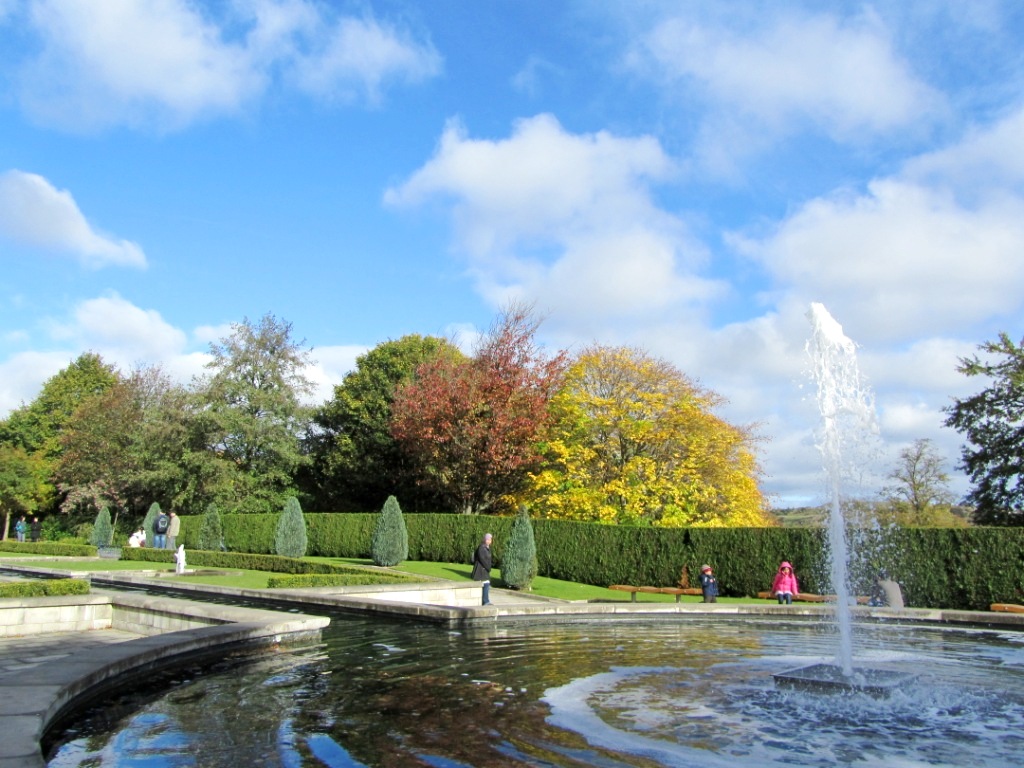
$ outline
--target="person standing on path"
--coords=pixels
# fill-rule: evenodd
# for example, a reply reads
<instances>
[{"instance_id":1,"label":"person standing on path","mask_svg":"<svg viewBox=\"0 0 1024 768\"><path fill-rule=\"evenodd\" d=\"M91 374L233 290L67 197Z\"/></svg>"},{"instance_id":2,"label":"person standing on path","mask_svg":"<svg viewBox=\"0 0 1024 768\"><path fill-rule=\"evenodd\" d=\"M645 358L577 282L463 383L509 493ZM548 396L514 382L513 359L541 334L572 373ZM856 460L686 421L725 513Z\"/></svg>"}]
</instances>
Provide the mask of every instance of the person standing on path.
<instances>
[{"instance_id":1,"label":"person standing on path","mask_svg":"<svg viewBox=\"0 0 1024 768\"><path fill-rule=\"evenodd\" d=\"M42 524L38 517L34 516L30 526L30 538L32 542L39 542L42 536Z\"/></svg>"},{"instance_id":2,"label":"person standing on path","mask_svg":"<svg viewBox=\"0 0 1024 768\"><path fill-rule=\"evenodd\" d=\"M172 550L176 550L176 537L179 535L181 522L179 518L173 510L169 514L169 522L166 537L166 548Z\"/></svg>"},{"instance_id":3,"label":"person standing on path","mask_svg":"<svg viewBox=\"0 0 1024 768\"><path fill-rule=\"evenodd\" d=\"M166 536L170 523L170 519L166 513L161 512L156 518L153 523L153 547L157 549L162 549L166 547Z\"/></svg>"},{"instance_id":4,"label":"person standing on path","mask_svg":"<svg viewBox=\"0 0 1024 768\"><path fill-rule=\"evenodd\" d=\"M23 514L16 523L15 528L16 538L18 542L25 542L26 538L26 533L28 529L28 525Z\"/></svg>"},{"instance_id":5,"label":"person standing on path","mask_svg":"<svg viewBox=\"0 0 1024 768\"><path fill-rule=\"evenodd\" d=\"M489 605L490 572L492 568L492 562L491 545L493 538L491 533L486 533L481 543L476 550L473 557L473 568L471 576L473 580L482 582L482 605Z\"/></svg>"},{"instance_id":6,"label":"person standing on path","mask_svg":"<svg viewBox=\"0 0 1024 768\"><path fill-rule=\"evenodd\" d=\"M714 575L710 565L704 564L701 569L700 579L703 598L703 603L717 603L718 590L717 579Z\"/></svg>"}]
</instances>

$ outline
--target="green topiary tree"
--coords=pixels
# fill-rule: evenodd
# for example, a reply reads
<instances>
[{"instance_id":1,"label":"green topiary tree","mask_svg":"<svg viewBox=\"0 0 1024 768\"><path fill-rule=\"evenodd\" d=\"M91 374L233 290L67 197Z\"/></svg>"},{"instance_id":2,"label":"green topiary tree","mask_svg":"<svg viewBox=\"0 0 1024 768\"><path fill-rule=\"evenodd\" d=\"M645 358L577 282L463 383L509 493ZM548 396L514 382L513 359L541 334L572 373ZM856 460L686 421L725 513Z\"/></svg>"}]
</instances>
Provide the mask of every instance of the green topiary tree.
<instances>
[{"instance_id":1,"label":"green topiary tree","mask_svg":"<svg viewBox=\"0 0 1024 768\"><path fill-rule=\"evenodd\" d=\"M275 552L279 555L287 557L300 558L304 556L307 548L307 537L305 520L298 500L294 497L289 497L286 502L277 526L275 538Z\"/></svg>"},{"instance_id":2,"label":"green topiary tree","mask_svg":"<svg viewBox=\"0 0 1024 768\"><path fill-rule=\"evenodd\" d=\"M377 518L372 536L371 551L373 561L376 565L389 567L397 565L408 557L408 535L404 519L398 502L394 495L389 496Z\"/></svg>"},{"instance_id":3,"label":"green topiary tree","mask_svg":"<svg viewBox=\"0 0 1024 768\"><path fill-rule=\"evenodd\" d=\"M144 519L142 526L146 536L146 542L147 546L152 546L153 538L153 526L157 518L161 514L162 510L159 503L153 502L150 506Z\"/></svg>"},{"instance_id":4,"label":"green topiary tree","mask_svg":"<svg viewBox=\"0 0 1024 768\"><path fill-rule=\"evenodd\" d=\"M113 536L113 528L110 515L108 508L104 506L99 511L95 519L90 537L90 543L97 547L110 547Z\"/></svg>"},{"instance_id":5,"label":"green topiary tree","mask_svg":"<svg viewBox=\"0 0 1024 768\"><path fill-rule=\"evenodd\" d=\"M501 560L501 577L505 585L514 589L528 590L538 572L538 563L533 529L526 507L522 505L511 527Z\"/></svg>"},{"instance_id":6,"label":"green topiary tree","mask_svg":"<svg viewBox=\"0 0 1024 768\"><path fill-rule=\"evenodd\" d=\"M220 551L224 549L223 540L223 525L215 503L209 503L201 519L200 528L197 539L197 548L201 550L214 551Z\"/></svg>"}]
</instances>

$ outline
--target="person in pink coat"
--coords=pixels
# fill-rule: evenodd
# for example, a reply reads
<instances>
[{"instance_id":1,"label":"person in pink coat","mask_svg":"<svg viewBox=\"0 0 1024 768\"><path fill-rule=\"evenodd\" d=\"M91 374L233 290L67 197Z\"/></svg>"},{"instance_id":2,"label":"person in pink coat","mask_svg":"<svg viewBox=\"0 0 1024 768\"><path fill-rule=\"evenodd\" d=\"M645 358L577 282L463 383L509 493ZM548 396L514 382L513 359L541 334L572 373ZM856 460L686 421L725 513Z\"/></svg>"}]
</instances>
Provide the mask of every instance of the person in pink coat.
<instances>
[{"instance_id":1,"label":"person in pink coat","mask_svg":"<svg viewBox=\"0 0 1024 768\"><path fill-rule=\"evenodd\" d=\"M783 561L774 579L771 592L777 596L779 604L791 604L794 597L799 594L797 580L793 571L792 565L787 561Z\"/></svg>"}]
</instances>

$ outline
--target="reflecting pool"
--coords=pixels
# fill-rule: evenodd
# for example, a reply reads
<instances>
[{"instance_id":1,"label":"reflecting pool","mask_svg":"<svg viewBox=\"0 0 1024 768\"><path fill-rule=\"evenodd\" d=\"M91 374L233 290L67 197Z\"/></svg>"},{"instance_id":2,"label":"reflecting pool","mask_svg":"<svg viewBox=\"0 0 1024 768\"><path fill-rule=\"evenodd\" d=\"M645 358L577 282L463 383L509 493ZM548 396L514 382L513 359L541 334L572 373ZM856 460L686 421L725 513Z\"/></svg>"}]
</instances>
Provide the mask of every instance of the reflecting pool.
<instances>
[{"instance_id":1,"label":"reflecting pool","mask_svg":"<svg viewBox=\"0 0 1024 768\"><path fill-rule=\"evenodd\" d=\"M433 767L488 766L833 766L1004 766L1020 764L1024 748L1024 635L1010 632L867 623L857 624L857 660L878 668L914 670L918 680L881 701L864 694L830 696L775 688L771 674L834 658L832 627L813 621L728 616L665 618L651 624L606 619L572 624L524 624L459 631L338 614L315 648L286 650L174 672L152 681L151 689L124 693L85 713L49 747L50 768L114 766Z\"/></svg>"}]
</instances>

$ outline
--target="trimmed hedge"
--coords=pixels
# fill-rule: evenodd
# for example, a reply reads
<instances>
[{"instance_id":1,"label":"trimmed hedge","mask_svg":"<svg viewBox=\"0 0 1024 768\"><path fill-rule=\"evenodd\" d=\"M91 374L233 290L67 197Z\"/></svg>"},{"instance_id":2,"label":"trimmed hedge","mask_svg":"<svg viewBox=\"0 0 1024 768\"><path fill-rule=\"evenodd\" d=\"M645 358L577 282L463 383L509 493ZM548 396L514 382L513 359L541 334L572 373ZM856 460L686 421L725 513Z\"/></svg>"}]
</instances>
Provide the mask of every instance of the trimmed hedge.
<instances>
[{"instance_id":1,"label":"trimmed hedge","mask_svg":"<svg viewBox=\"0 0 1024 768\"><path fill-rule=\"evenodd\" d=\"M29 554L78 557L95 557L97 553L97 547L86 544L51 542L30 542L0 541L0 551L5 551Z\"/></svg>"},{"instance_id":2,"label":"trimmed hedge","mask_svg":"<svg viewBox=\"0 0 1024 768\"><path fill-rule=\"evenodd\" d=\"M53 596L80 595L86 595L90 593L90 581L82 579L67 578L65 579L53 579L25 581L18 581L0 584L0 598L29 598Z\"/></svg>"},{"instance_id":3,"label":"trimmed hedge","mask_svg":"<svg viewBox=\"0 0 1024 768\"><path fill-rule=\"evenodd\" d=\"M186 550L186 559L189 565L217 568L239 569L291 574L339 574L356 576L373 575L378 573L361 567L338 564L320 563L275 555L195 550ZM174 562L174 552L170 550L147 548L131 548L127 547L122 549L122 560L168 563ZM415 581L422 581L423 577L416 577Z\"/></svg>"},{"instance_id":4,"label":"trimmed hedge","mask_svg":"<svg viewBox=\"0 0 1024 768\"><path fill-rule=\"evenodd\" d=\"M714 566L722 595L751 597L768 588L781 560L793 562L803 592L830 593L825 529L817 528L698 528L676 529L617 526L542 519L532 520L538 559L538 575L601 586L618 583L669 587L681 583L684 569L689 586L696 586L700 566L705 562ZM874 572L883 567L902 585L908 606L985 610L994 602L1024 603L1024 528L1008 527L972 529L901 528L850 531L851 548L860 556L851 573L854 592L868 594ZM514 518L441 514L404 514L408 532L409 560L464 563L468 571L474 549L485 532L493 532L495 561L500 564ZM376 513L306 513L310 555L369 558ZM272 552L276 515L223 515L225 542L230 551ZM187 550L199 527L197 515L182 525Z\"/></svg>"},{"instance_id":5,"label":"trimmed hedge","mask_svg":"<svg viewBox=\"0 0 1024 768\"><path fill-rule=\"evenodd\" d=\"M426 578L399 574L380 573L364 571L359 573L311 574L276 576L268 578L268 588L302 588L344 586L357 586L387 584L422 583Z\"/></svg>"}]
</instances>

